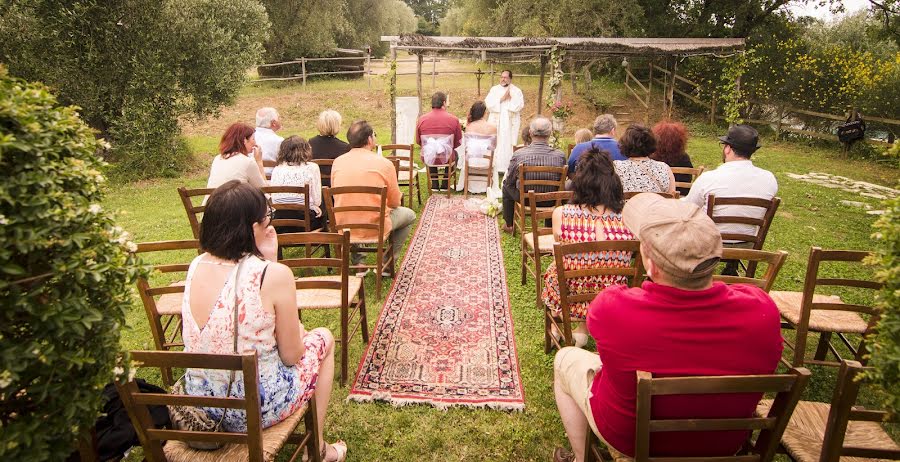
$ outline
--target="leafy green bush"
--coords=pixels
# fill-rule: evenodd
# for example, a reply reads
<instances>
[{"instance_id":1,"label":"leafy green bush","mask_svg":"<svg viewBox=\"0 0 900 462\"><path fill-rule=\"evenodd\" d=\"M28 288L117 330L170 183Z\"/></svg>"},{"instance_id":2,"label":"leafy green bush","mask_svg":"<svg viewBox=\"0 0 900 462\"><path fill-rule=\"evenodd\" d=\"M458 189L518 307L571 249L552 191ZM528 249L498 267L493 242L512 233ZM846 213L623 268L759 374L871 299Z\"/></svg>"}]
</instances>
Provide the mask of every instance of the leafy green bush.
<instances>
[{"instance_id":1,"label":"leafy green bush","mask_svg":"<svg viewBox=\"0 0 900 462\"><path fill-rule=\"evenodd\" d=\"M872 236L881 244L874 260L880 267L876 274L876 279L885 285L878 300L878 304L882 310L882 316L877 327L877 334L871 338L871 365L875 368L868 374L883 388L886 407L896 414L900 411L900 197L885 202L886 212L874 225L876 231Z\"/></svg>"},{"instance_id":2,"label":"leafy green bush","mask_svg":"<svg viewBox=\"0 0 900 462\"><path fill-rule=\"evenodd\" d=\"M112 379L121 330L125 324L125 310L130 304L129 287L140 270L135 262L128 237L101 208L102 163L95 154L100 144L72 107L60 107L44 86L12 79L0 65L0 307L0 422L0 460L63 460L73 449L73 442L80 430L92 426L100 411L102 387Z\"/></svg>"}]
</instances>

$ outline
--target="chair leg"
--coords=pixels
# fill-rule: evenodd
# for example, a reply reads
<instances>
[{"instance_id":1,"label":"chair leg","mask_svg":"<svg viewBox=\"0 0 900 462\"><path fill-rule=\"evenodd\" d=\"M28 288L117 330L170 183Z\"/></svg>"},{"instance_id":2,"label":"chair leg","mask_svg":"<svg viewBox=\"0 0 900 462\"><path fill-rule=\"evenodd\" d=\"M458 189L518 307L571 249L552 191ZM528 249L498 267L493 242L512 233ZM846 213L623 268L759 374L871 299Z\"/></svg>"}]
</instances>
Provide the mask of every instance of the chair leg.
<instances>
[{"instance_id":1,"label":"chair leg","mask_svg":"<svg viewBox=\"0 0 900 462\"><path fill-rule=\"evenodd\" d=\"M369 340L369 333L367 319L366 305L364 285L362 285L358 296L359 298L359 307L362 339L364 344L368 344Z\"/></svg>"},{"instance_id":2,"label":"chair leg","mask_svg":"<svg viewBox=\"0 0 900 462\"><path fill-rule=\"evenodd\" d=\"M590 428L588 428L586 437L585 446L585 452L583 456L583 462L602 462L595 456L593 448L599 445L599 440Z\"/></svg>"},{"instance_id":3,"label":"chair leg","mask_svg":"<svg viewBox=\"0 0 900 462\"><path fill-rule=\"evenodd\" d=\"M829 344L832 333L830 332L821 332L817 348L814 359L819 360L824 360L826 357L829 350Z\"/></svg>"},{"instance_id":4,"label":"chair leg","mask_svg":"<svg viewBox=\"0 0 900 462\"><path fill-rule=\"evenodd\" d=\"M341 310L341 364L340 381L341 387L345 387L348 374L348 353L349 347L348 343L349 325L349 312L348 307L342 307Z\"/></svg>"},{"instance_id":5,"label":"chair leg","mask_svg":"<svg viewBox=\"0 0 900 462\"><path fill-rule=\"evenodd\" d=\"M469 181L469 168L467 165L465 171L463 175L464 179L463 181L464 185L464 188L463 193L464 199L468 199Z\"/></svg>"},{"instance_id":6,"label":"chair leg","mask_svg":"<svg viewBox=\"0 0 900 462\"><path fill-rule=\"evenodd\" d=\"M543 310L544 314L544 346L545 354L550 354L552 347L551 337L552 327L552 323L550 319L551 313L549 308L545 305Z\"/></svg>"},{"instance_id":7,"label":"chair leg","mask_svg":"<svg viewBox=\"0 0 900 462\"><path fill-rule=\"evenodd\" d=\"M420 176L418 172L415 172L416 192L417 199L420 206L422 205L421 191Z\"/></svg>"},{"instance_id":8,"label":"chair leg","mask_svg":"<svg viewBox=\"0 0 900 462\"><path fill-rule=\"evenodd\" d=\"M527 259L531 256L526 253L528 251L523 248L522 251L521 274L521 285L525 285L527 281Z\"/></svg>"},{"instance_id":9,"label":"chair leg","mask_svg":"<svg viewBox=\"0 0 900 462\"><path fill-rule=\"evenodd\" d=\"M541 296L543 280L541 270L542 270L541 265L542 267L541 260L542 256L540 252L536 248L534 263L535 271L534 275L536 284L536 306L539 308L541 305Z\"/></svg>"},{"instance_id":10,"label":"chair leg","mask_svg":"<svg viewBox=\"0 0 900 462\"><path fill-rule=\"evenodd\" d=\"M376 280L376 295L379 300L381 298L382 288L382 278L383 256L383 249L378 249L376 256L376 272L375 276Z\"/></svg>"},{"instance_id":11,"label":"chair leg","mask_svg":"<svg viewBox=\"0 0 900 462\"><path fill-rule=\"evenodd\" d=\"M319 439L317 419L317 408L314 395L308 402L309 403L304 418L305 433L310 436L306 444L307 456L307 460L317 462L322 462L321 451L319 444Z\"/></svg>"}]
</instances>

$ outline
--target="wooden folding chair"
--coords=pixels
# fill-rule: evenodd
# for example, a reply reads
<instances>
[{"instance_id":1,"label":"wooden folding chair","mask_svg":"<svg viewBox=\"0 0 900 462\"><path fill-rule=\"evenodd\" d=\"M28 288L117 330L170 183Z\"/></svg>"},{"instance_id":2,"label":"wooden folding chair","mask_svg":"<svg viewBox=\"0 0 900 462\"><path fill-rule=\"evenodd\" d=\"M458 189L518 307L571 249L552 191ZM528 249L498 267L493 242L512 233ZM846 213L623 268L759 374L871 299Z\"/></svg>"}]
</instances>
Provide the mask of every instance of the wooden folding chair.
<instances>
[{"instance_id":1,"label":"wooden folding chair","mask_svg":"<svg viewBox=\"0 0 900 462\"><path fill-rule=\"evenodd\" d=\"M866 382L859 379L864 369L858 361L843 361L840 366L836 385L831 403L804 401L799 402L782 437L779 451L788 454L792 460L799 462L838 462L842 460L870 461L881 460L900 460L900 447L883 428L881 423L899 423L898 417L883 411L866 409L856 405L860 387ZM768 413L772 405L771 400L764 400L758 407L758 414Z\"/></svg>"},{"instance_id":2,"label":"wooden folding chair","mask_svg":"<svg viewBox=\"0 0 900 462\"><path fill-rule=\"evenodd\" d=\"M653 192L651 193L659 195L665 198L674 199L680 199L680 194L677 190L673 193L665 192ZM646 193L643 191L631 191L629 192L624 192L624 200L628 200L639 194Z\"/></svg>"},{"instance_id":3,"label":"wooden folding chair","mask_svg":"<svg viewBox=\"0 0 900 462\"><path fill-rule=\"evenodd\" d=\"M271 206L276 212L281 211L290 211L299 212L302 217L298 218L275 218L271 220L270 224L275 227L279 234L287 232L294 233L320 231L322 228L312 229L311 217L309 185L302 186L268 186L260 188L268 197L277 193L287 193L302 196L302 204L286 203L275 203L270 197L269 202ZM327 258L330 254L330 248L327 246L315 246L305 245L305 255L309 257L316 251L321 248ZM286 244L279 246L279 250L288 247L294 246Z\"/></svg>"},{"instance_id":4,"label":"wooden folding chair","mask_svg":"<svg viewBox=\"0 0 900 462\"><path fill-rule=\"evenodd\" d=\"M136 252L144 259L152 252L157 259L161 257L157 252L167 253L162 259L168 262L154 265L152 270L163 274L157 278L166 280L158 285L152 285L147 278L139 277L136 282L139 295L144 306L156 350L164 351L181 348L185 345L181 339L182 327L182 302L184 294L186 276L191 261L200 251L199 240L176 240L168 241L138 243ZM173 259L173 254L186 250L191 250L189 259L181 257L182 263L167 263ZM172 385L174 380L170 369L161 369L162 381L167 385Z\"/></svg>"},{"instance_id":5,"label":"wooden folding chair","mask_svg":"<svg viewBox=\"0 0 900 462\"><path fill-rule=\"evenodd\" d=\"M637 371L636 427L634 462L670 461L695 462L768 462L774 459L781 438L799 400L808 383L811 374L806 368L795 368L784 374L735 376L706 376L653 378L649 372ZM775 393L774 404L763 416L735 416L730 418L690 417L671 419L661 419L654 416L652 404L665 396L678 395L714 395L739 393ZM741 430L748 433L748 438L742 451L734 455L662 457L651 456L651 434L666 432L720 432ZM610 456L600 450L598 437L588 430L584 461L596 462ZM758 430L755 442L749 435ZM706 448L697 448L699 455ZM621 456L617 451L609 451Z\"/></svg>"},{"instance_id":6,"label":"wooden folding chair","mask_svg":"<svg viewBox=\"0 0 900 462\"><path fill-rule=\"evenodd\" d=\"M279 235L279 245L334 246L336 257L285 259L279 261L293 269L298 269L305 273L315 270L323 270L332 273L296 278L297 304L301 314L305 310L340 309L340 319L341 369L340 378L341 387L345 385L348 374L348 356L349 342L358 330L361 330L363 344L367 344L369 340L364 287L363 279L350 274L349 256L350 252L350 232L346 230L339 234L322 232L306 233L292 233Z\"/></svg>"},{"instance_id":7,"label":"wooden folding chair","mask_svg":"<svg viewBox=\"0 0 900 462\"><path fill-rule=\"evenodd\" d=\"M746 242L752 249L762 250L768 232L781 200L777 197L770 199L764 199L745 197L717 197L711 194L707 199L707 214L717 224L738 224L755 226L756 234L728 233L722 233L722 239L742 242ZM760 209L760 218L754 218L742 216L726 215L724 211L716 212L716 206L732 206L755 207ZM755 276L756 264L751 261L746 266L746 274L750 277Z\"/></svg>"},{"instance_id":8,"label":"wooden folding chair","mask_svg":"<svg viewBox=\"0 0 900 462\"><path fill-rule=\"evenodd\" d=\"M832 334L836 334L853 355L855 360L865 364L866 358L865 338L874 332L879 318L880 310L874 306L844 302L838 295L827 295L819 293L821 286L863 289L870 290L873 299L876 291L882 290L883 284L875 281L854 279L843 277L823 277L820 272L824 263L860 263L872 253L865 251L825 250L814 246L810 252L803 292L773 291L769 293L777 305L783 320L782 327L796 330L796 339L793 345L786 340L785 344L794 351L793 365L815 364L829 366L839 366L843 358L830 342ZM810 332L819 332L819 342L813 359L806 358L806 348ZM860 337L859 345L854 347L845 334L854 334ZM825 361L829 350L836 357L838 361ZM864 319L862 315L867 315L869 320Z\"/></svg>"},{"instance_id":9,"label":"wooden folding chair","mask_svg":"<svg viewBox=\"0 0 900 462\"><path fill-rule=\"evenodd\" d=\"M391 144L381 146L382 152L387 151L393 152L394 154L386 157L394 162L398 175L398 185L408 187L408 207L413 209L413 195L417 198L419 205L422 205L420 178L413 161L414 157L414 144Z\"/></svg>"},{"instance_id":10,"label":"wooden folding chair","mask_svg":"<svg viewBox=\"0 0 900 462\"><path fill-rule=\"evenodd\" d=\"M670 168L674 175L684 174L692 176L689 182L684 182L676 181L675 184L676 188L682 188L687 191L689 191L691 187L693 182L704 172L705 168L703 165L698 167L670 167Z\"/></svg>"},{"instance_id":11,"label":"wooden folding chair","mask_svg":"<svg viewBox=\"0 0 900 462\"><path fill-rule=\"evenodd\" d=\"M553 249L559 287L561 318L556 319L548 306L544 305L545 353L549 353L554 345L557 349L567 346L574 346L572 330L571 304L592 301L605 287L598 286L596 291L573 293L569 292L569 279L586 277L625 276L630 287L639 287L643 279L644 270L640 254L640 242L636 240L623 240L619 241L604 240L598 241L565 244L555 243ZM628 265L623 267L614 267L610 266L574 269L567 269L566 261L578 255L595 252L610 253L614 252L631 253L631 259ZM551 334L554 326L562 335L562 340L558 340Z\"/></svg>"},{"instance_id":12,"label":"wooden folding chair","mask_svg":"<svg viewBox=\"0 0 900 462\"><path fill-rule=\"evenodd\" d=\"M350 231L350 243L356 247L355 252L374 253L376 257L375 265L359 264L350 266L355 270L363 270L374 269L376 281L376 296L380 299L382 291L382 274L386 268L390 277L395 278L395 265L394 250L390 240L391 230L386 228L385 221L387 214L387 187L350 186L352 187L333 187L324 189L324 195L329 217L329 226L332 233L341 233L345 230ZM352 205L355 197L366 194L378 196L380 206ZM354 221L353 215L364 213L373 219L360 221ZM370 230L376 233L375 237L359 237L358 233L363 230ZM342 202L339 207L336 202ZM357 236L353 236L356 229Z\"/></svg>"},{"instance_id":13,"label":"wooden folding chair","mask_svg":"<svg viewBox=\"0 0 900 462\"><path fill-rule=\"evenodd\" d=\"M536 282L537 307L541 306L540 299L542 284L542 257L551 256L553 252L553 246L555 242L552 227L544 226L545 221L551 219L555 208L561 206L572 198L573 193L569 191L562 191L546 193L536 193L530 190L526 195L529 211L528 215L531 221L531 228L529 232L523 234L520 242L521 264L521 281L522 285L526 284L528 272L534 277ZM553 206L538 207L537 203L547 204L552 202Z\"/></svg>"},{"instance_id":14,"label":"wooden folding chair","mask_svg":"<svg viewBox=\"0 0 900 462\"><path fill-rule=\"evenodd\" d=\"M567 166L552 167L521 165L518 169L518 179L517 184L519 196L515 204L514 215L513 236L515 236L517 229L525 235L526 229L526 215L531 212L526 200L526 193L529 191L552 192L565 190L565 185L567 170ZM538 204L539 208L546 207Z\"/></svg>"},{"instance_id":15,"label":"wooden folding chair","mask_svg":"<svg viewBox=\"0 0 900 462\"><path fill-rule=\"evenodd\" d=\"M331 169L334 163L334 159L312 159L311 161L319 166L320 171L321 183L323 187L330 187L331 173Z\"/></svg>"},{"instance_id":16,"label":"wooden folding chair","mask_svg":"<svg viewBox=\"0 0 900 462\"><path fill-rule=\"evenodd\" d=\"M204 199L216 189L214 188L200 188L188 189L183 186L177 189L187 216L194 238L199 240L200 225L202 218L202 214L205 209Z\"/></svg>"},{"instance_id":17,"label":"wooden folding chair","mask_svg":"<svg viewBox=\"0 0 900 462\"><path fill-rule=\"evenodd\" d=\"M724 248L723 250L722 261L731 260L740 260L751 261L757 264L762 263L766 263L766 272L759 278L748 276L736 276L716 274L713 275L713 280L723 282L727 284L749 284L754 285L767 292L771 290L776 278L788 255L786 251L770 252L750 249Z\"/></svg>"},{"instance_id":18,"label":"wooden folding chair","mask_svg":"<svg viewBox=\"0 0 900 462\"><path fill-rule=\"evenodd\" d=\"M306 449L310 460L321 462L315 400L314 396L298 410L281 422L262 430L259 388L259 379L256 353L240 355L226 354L206 354L181 352L131 351L131 359L143 366L165 368L217 369L242 373L245 394L244 398L199 396L156 393L141 393L133 379L123 383L116 383L119 395L144 450L144 458L150 462L202 462L237 461L266 462L273 461L286 443L296 445L290 460L297 460ZM247 432L206 432L169 429L156 429L148 409L150 405L182 405L213 408L237 409L246 411ZM191 449L185 441L224 442L223 448L211 451ZM297 432L303 420L302 432Z\"/></svg>"},{"instance_id":19,"label":"wooden folding chair","mask_svg":"<svg viewBox=\"0 0 900 462\"><path fill-rule=\"evenodd\" d=\"M267 171L264 169L271 169L277 166L277 162L276 161L268 160L263 160L264 171ZM271 180L271 170L267 170L269 171L265 175L266 181Z\"/></svg>"}]
</instances>

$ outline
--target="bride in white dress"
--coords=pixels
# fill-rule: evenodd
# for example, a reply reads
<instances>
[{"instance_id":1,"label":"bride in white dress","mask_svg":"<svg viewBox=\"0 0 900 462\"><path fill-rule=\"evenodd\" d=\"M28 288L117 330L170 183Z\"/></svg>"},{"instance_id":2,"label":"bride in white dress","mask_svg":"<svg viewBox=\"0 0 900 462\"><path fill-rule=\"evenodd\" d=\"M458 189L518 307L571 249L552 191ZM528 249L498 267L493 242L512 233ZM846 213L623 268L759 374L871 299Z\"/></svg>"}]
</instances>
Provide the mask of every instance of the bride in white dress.
<instances>
[{"instance_id":1,"label":"bride in white dress","mask_svg":"<svg viewBox=\"0 0 900 462\"><path fill-rule=\"evenodd\" d=\"M487 121L487 109L484 101L476 101L470 109L464 134L461 144L457 149L459 161L458 163L460 171L459 179L456 189L461 192L464 187L464 179L466 164L466 159L474 166L486 168L490 159L485 158L485 154L494 150L496 143L497 127ZM470 177L469 182L469 192L478 194L487 192L487 180L483 177ZM489 196L500 197L499 177L495 171ZM479 165L482 161L484 165Z\"/></svg>"}]
</instances>

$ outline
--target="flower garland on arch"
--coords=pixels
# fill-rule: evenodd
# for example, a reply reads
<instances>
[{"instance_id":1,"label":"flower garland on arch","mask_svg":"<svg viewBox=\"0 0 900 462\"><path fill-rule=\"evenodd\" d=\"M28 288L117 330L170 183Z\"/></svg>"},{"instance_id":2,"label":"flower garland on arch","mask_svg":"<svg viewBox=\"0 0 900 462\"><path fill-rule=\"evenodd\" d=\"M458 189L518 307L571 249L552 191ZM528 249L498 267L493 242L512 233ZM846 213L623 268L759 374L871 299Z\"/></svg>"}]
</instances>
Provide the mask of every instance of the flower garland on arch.
<instances>
[{"instance_id":1,"label":"flower garland on arch","mask_svg":"<svg viewBox=\"0 0 900 462\"><path fill-rule=\"evenodd\" d=\"M562 62L565 55L566 51L554 45L550 50L549 56L550 72L548 96L546 102L546 106L550 109L551 113L557 112L557 106L556 96L561 87L564 76L564 72L562 68ZM552 146L557 147L561 133L554 128L550 141Z\"/></svg>"}]
</instances>

